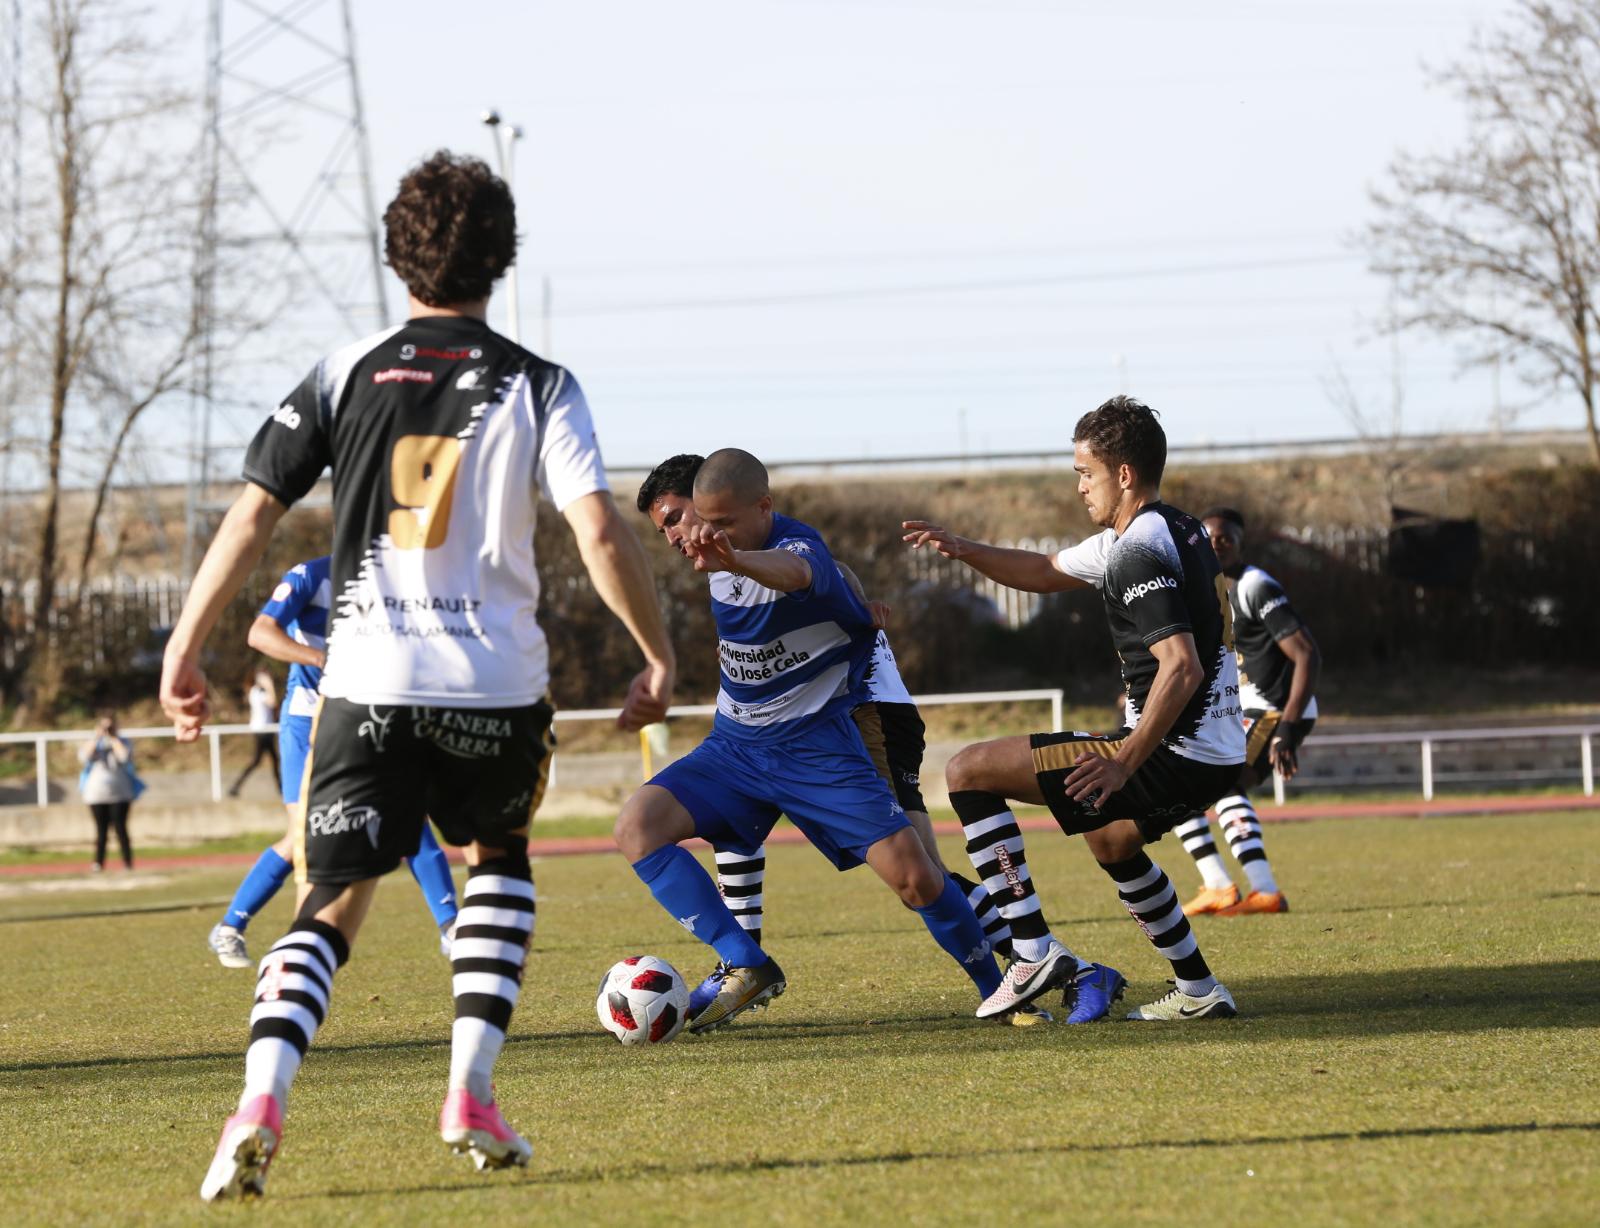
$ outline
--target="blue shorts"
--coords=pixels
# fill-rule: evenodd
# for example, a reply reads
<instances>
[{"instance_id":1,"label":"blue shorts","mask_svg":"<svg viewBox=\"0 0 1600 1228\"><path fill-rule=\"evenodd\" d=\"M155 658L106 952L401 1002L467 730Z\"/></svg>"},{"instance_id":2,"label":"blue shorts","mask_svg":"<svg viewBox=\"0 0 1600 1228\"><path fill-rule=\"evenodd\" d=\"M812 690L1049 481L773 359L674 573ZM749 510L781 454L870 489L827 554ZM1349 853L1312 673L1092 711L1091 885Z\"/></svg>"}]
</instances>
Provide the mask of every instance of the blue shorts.
<instances>
[{"instance_id":1,"label":"blue shorts","mask_svg":"<svg viewBox=\"0 0 1600 1228\"><path fill-rule=\"evenodd\" d=\"M284 716L279 721L280 785L283 802L291 805L299 803L304 769L310 751L313 717Z\"/></svg>"},{"instance_id":2,"label":"blue shorts","mask_svg":"<svg viewBox=\"0 0 1600 1228\"><path fill-rule=\"evenodd\" d=\"M871 845L910 826L901 807L874 766L847 711L818 722L805 732L778 740L749 741L723 736L715 730L693 751L665 768L648 783L667 789L692 814L697 836L719 848L752 850L760 845L782 813L841 871L862 864Z\"/></svg>"}]
</instances>

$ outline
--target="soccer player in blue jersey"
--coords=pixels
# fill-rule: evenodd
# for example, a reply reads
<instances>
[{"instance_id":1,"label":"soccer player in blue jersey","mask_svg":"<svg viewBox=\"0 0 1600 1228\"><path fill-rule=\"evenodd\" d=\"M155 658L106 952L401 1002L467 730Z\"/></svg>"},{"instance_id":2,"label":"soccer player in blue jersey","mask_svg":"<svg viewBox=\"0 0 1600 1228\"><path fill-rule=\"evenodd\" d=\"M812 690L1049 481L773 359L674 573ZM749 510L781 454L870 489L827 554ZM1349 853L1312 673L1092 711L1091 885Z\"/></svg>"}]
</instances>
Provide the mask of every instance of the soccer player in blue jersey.
<instances>
[{"instance_id":1,"label":"soccer player in blue jersey","mask_svg":"<svg viewBox=\"0 0 1600 1228\"><path fill-rule=\"evenodd\" d=\"M875 635L871 615L838 571L826 544L813 528L774 512L765 467L749 452L725 448L708 456L693 481L694 504L700 523L690 529L684 545L697 570L709 573L722 676L713 731L701 745L642 786L624 806L614 830L618 846L667 913L717 952L728 971L716 996L689 1020L691 1032L706 1032L783 992L787 984L779 966L741 927L710 877L679 842L696 835L715 845L757 846L782 812L841 870L866 862L921 917L932 935L987 998L1002 980L979 921L959 886L935 866L865 749L849 712L858 702Z\"/></svg>"},{"instance_id":2,"label":"soccer player in blue jersey","mask_svg":"<svg viewBox=\"0 0 1600 1228\"><path fill-rule=\"evenodd\" d=\"M281 796L288 810L289 828L284 836L264 850L240 884L220 921L211 930L207 942L224 968L251 967L244 935L252 917L276 894L291 873L294 830L302 822L299 803L326 652L327 626L331 603L330 556L325 556L295 565L282 578L249 630L247 643L258 652L290 665L278 730ZM407 861L440 931L442 952L449 954L449 934L457 915L456 895L448 861L426 823L419 848Z\"/></svg>"}]
</instances>

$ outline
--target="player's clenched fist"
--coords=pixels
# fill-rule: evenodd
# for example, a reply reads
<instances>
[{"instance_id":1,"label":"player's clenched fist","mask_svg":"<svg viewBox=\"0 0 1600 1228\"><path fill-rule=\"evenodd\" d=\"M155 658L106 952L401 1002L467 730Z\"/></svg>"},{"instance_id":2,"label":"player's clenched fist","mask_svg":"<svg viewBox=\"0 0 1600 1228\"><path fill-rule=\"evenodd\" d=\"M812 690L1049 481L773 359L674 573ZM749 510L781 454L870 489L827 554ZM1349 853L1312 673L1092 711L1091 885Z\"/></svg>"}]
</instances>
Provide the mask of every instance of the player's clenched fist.
<instances>
[{"instance_id":1,"label":"player's clenched fist","mask_svg":"<svg viewBox=\"0 0 1600 1228\"><path fill-rule=\"evenodd\" d=\"M174 723L177 741L187 743L197 740L203 725L210 714L205 674L196 663L180 657L168 657L164 659L159 696L163 711Z\"/></svg>"},{"instance_id":2,"label":"player's clenched fist","mask_svg":"<svg viewBox=\"0 0 1600 1228\"><path fill-rule=\"evenodd\" d=\"M906 531L902 539L916 549L929 544L943 556L952 559L960 559L970 552L972 543L931 522L919 520L902 521L902 528Z\"/></svg>"}]
</instances>

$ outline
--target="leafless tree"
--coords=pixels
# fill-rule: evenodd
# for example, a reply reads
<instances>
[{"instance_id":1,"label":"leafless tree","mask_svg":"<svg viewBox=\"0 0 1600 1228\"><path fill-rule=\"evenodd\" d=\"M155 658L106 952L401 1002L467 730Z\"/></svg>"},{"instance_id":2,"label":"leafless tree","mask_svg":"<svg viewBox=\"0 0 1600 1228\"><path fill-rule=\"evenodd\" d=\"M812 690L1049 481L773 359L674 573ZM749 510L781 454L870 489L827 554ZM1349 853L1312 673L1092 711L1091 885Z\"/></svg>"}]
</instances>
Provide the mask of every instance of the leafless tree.
<instances>
[{"instance_id":1,"label":"leafless tree","mask_svg":"<svg viewBox=\"0 0 1600 1228\"><path fill-rule=\"evenodd\" d=\"M146 409L185 388L202 321L193 291L197 226L204 185L192 169L200 119L196 100L168 85L157 44L145 35L150 15L109 0L45 0L32 7L24 36L32 71L26 92L29 182L39 190L24 197L22 212L31 258L18 270L12 303L22 390L7 412L7 447L32 458L41 496L30 571L34 592L33 643L14 657L25 662L23 696L29 707L49 706L59 674L50 636L39 634L60 606L63 490L66 482L93 482L98 494L76 567L80 585L87 575L107 494L130 433Z\"/></svg>"},{"instance_id":2,"label":"leafless tree","mask_svg":"<svg viewBox=\"0 0 1600 1228\"><path fill-rule=\"evenodd\" d=\"M1600 347L1595 295L1600 275L1600 0L1525 0L1506 29L1479 34L1468 57L1438 75L1438 82L1455 91L1469 111L1469 134L1464 146L1445 155L1399 154L1390 170L1391 183L1373 194L1381 215L1364 236L1374 268L1393 277L1401 300L1394 328L1422 328L1465 341L1469 363L1505 362L1533 387L1581 402L1595 462L1600 465L1600 427L1595 416Z\"/></svg>"}]
</instances>

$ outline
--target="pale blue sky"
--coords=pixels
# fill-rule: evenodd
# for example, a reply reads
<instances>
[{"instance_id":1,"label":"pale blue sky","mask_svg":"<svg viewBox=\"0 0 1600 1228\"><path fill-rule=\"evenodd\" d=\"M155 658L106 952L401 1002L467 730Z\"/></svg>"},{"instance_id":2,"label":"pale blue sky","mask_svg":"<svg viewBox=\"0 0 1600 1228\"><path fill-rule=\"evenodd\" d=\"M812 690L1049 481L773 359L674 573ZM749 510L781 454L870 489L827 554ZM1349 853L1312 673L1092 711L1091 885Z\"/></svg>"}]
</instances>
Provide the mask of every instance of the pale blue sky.
<instances>
[{"instance_id":1,"label":"pale blue sky","mask_svg":"<svg viewBox=\"0 0 1600 1228\"><path fill-rule=\"evenodd\" d=\"M362 3L355 17L380 209L407 164L438 145L489 154L478 112L491 103L526 129L515 177L523 232L523 339L539 348L538 278L553 284L552 354L585 384L614 464L737 442L771 459L953 451L965 440L974 451L1062 448L1077 415L1123 387L1161 409L1174 442L1265 440L1349 433L1323 387L1337 360L1376 409L1390 397L1391 345L1371 337L1386 291L1346 242L1372 216L1366 195L1397 147L1446 148L1464 131L1455 100L1427 87L1423 67L1463 53L1474 25L1510 9L1487 0L1366 0L1124 5L977 0L748 0L741 3ZM1491 395L1486 372L1457 376L1451 348L1410 337L1401 342L1409 431L1488 425ZM262 414L316 354L296 351L259 379ZM281 176L306 174L290 127L271 157ZM1523 423L1577 421L1568 408L1530 410ZM330 326L327 348L348 338ZM1507 402L1526 399L1508 380Z\"/></svg>"}]
</instances>

